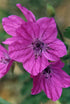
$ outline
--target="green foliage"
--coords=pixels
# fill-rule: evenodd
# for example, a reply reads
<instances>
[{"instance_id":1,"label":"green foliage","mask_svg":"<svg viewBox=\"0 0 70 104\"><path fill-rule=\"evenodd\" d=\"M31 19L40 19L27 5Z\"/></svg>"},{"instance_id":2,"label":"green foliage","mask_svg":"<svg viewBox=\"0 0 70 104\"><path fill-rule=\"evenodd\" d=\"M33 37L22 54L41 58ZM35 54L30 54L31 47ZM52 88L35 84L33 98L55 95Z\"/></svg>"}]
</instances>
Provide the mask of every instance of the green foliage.
<instances>
[{"instance_id":1,"label":"green foliage","mask_svg":"<svg viewBox=\"0 0 70 104\"><path fill-rule=\"evenodd\" d=\"M48 99L44 93L44 92L39 93L41 94L34 95L30 95L26 97L25 98L22 102L21 104L30 104L28 103L33 104L39 104L47 102Z\"/></svg>"},{"instance_id":2,"label":"green foliage","mask_svg":"<svg viewBox=\"0 0 70 104\"><path fill-rule=\"evenodd\" d=\"M66 60L70 59L70 55L68 54L61 59Z\"/></svg>"},{"instance_id":3,"label":"green foliage","mask_svg":"<svg viewBox=\"0 0 70 104\"><path fill-rule=\"evenodd\" d=\"M66 73L70 75L70 65L66 64L65 64L63 69Z\"/></svg>"},{"instance_id":4,"label":"green foliage","mask_svg":"<svg viewBox=\"0 0 70 104\"><path fill-rule=\"evenodd\" d=\"M66 47L67 51L68 49L68 44L66 43L64 43Z\"/></svg>"},{"instance_id":5,"label":"green foliage","mask_svg":"<svg viewBox=\"0 0 70 104\"><path fill-rule=\"evenodd\" d=\"M8 11L0 8L0 23L2 23L2 18L10 15Z\"/></svg>"},{"instance_id":6,"label":"green foliage","mask_svg":"<svg viewBox=\"0 0 70 104\"><path fill-rule=\"evenodd\" d=\"M64 88L62 94L62 95L60 99L61 104L70 104L70 88ZM70 76L70 65L65 65L63 69L64 69L64 71L68 73Z\"/></svg>"},{"instance_id":7,"label":"green foliage","mask_svg":"<svg viewBox=\"0 0 70 104\"><path fill-rule=\"evenodd\" d=\"M1 30L0 33L0 44L5 45L3 44L1 43L7 39L7 38L12 37L5 32L6 31Z\"/></svg>"},{"instance_id":8,"label":"green foliage","mask_svg":"<svg viewBox=\"0 0 70 104\"><path fill-rule=\"evenodd\" d=\"M70 104L70 95L69 91L70 93L70 88L66 88L68 89L63 89L63 91L62 95L60 99L61 104Z\"/></svg>"},{"instance_id":9,"label":"green foliage","mask_svg":"<svg viewBox=\"0 0 70 104\"><path fill-rule=\"evenodd\" d=\"M3 30L2 23L2 19L5 17L9 16L10 14L8 10L7 9L5 10L0 8L0 45L1 43L1 42L5 40L6 38L11 37Z\"/></svg>"},{"instance_id":10,"label":"green foliage","mask_svg":"<svg viewBox=\"0 0 70 104\"><path fill-rule=\"evenodd\" d=\"M64 34L65 37L70 39L70 27L69 27L65 29Z\"/></svg>"},{"instance_id":11,"label":"green foliage","mask_svg":"<svg viewBox=\"0 0 70 104\"><path fill-rule=\"evenodd\" d=\"M8 102L1 98L0 99L0 104L12 104Z\"/></svg>"}]
</instances>

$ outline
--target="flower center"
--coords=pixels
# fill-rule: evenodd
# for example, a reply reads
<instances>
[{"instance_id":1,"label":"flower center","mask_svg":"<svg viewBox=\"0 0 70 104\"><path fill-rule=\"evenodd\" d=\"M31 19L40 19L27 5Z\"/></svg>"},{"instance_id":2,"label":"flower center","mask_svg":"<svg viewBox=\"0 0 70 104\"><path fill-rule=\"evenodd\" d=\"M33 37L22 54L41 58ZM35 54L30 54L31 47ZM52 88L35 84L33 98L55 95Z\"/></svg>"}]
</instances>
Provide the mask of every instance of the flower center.
<instances>
[{"instance_id":1,"label":"flower center","mask_svg":"<svg viewBox=\"0 0 70 104\"><path fill-rule=\"evenodd\" d=\"M41 55L44 45L44 43L37 39L36 41L32 43L34 52L36 57L40 55Z\"/></svg>"},{"instance_id":2,"label":"flower center","mask_svg":"<svg viewBox=\"0 0 70 104\"><path fill-rule=\"evenodd\" d=\"M48 66L45 70L44 68L43 74L45 78L52 77L51 74L51 68Z\"/></svg>"},{"instance_id":3,"label":"flower center","mask_svg":"<svg viewBox=\"0 0 70 104\"><path fill-rule=\"evenodd\" d=\"M38 51L43 49L44 43L38 40L36 40L33 44L33 49Z\"/></svg>"},{"instance_id":4,"label":"flower center","mask_svg":"<svg viewBox=\"0 0 70 104\"><path fill-rule=\"evenodd\" d=\"M5 64L9 63L10 59L6 59L5 57L1 57L1 58L0 62Z\"/></svg>"},{"instance_id":5,"label":"flower center","mask_svg":"<svg viewBox=\"0 0 70 104\"><path fill-rule=\"evenodd\" d=\"M36 47L39 48L40 47L40 43L36 43Z\"/></svg>"},{"instance_id":6,"label":"flower center","mask_svg":"<svg viewBox=\"0 0 70 104\"><path fill-rule=\"evenodd\" d=\"M6 54L5 53L3 57L1 57L0 62L4 64L5 64L9 63L10 59L8 55Z\"/></svg>"}]
</instances>

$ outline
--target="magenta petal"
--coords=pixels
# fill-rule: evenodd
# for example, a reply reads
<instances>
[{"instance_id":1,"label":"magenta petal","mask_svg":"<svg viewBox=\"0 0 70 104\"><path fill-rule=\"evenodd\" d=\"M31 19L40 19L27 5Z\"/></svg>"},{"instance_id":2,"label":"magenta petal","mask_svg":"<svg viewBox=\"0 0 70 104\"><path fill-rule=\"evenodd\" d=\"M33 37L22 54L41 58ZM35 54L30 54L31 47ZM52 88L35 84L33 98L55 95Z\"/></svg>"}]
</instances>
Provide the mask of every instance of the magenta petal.
<instances>
[{"instance_id":1,"label":"magenta petal","mask_svg":"<svg viewBox=\"0 0 70 104\"><path fill-rule=\"evenodd\" d=\"M18 41L19 38L13 37L11 38L9 38L2 42L4 44L8 44L9 45L17 41Z\"/></svg>"},{"instance_id":2,"label":"magenta petal","mask_svg":"<svg viewBox=\"0 0 70 104\"><path fill-rule=\"evenodd\" d=\"M10 69L11 66L13 62L13 60L12 60L8 63L10 64L4 64L0 63L0 78L1 78L7 74Z\"/></svg>"},{"instance_id":3,"label":"magenta petal","mask_svg":"<svg viewBox=\"0 0 70 104\"><path fill-rule=\"evenodd\" d=\"M2 24L4 29L9 35L16 36L17 34L16 35L16 30L19 26L20 27L21 24L25 23L23 19L15 15L12 15L10 16L6 18L6 17L2 19Z\"/></svg>"},{"instance_id":4,"label":"magenta petal","mask_svg":"<svg viewBox=\"0 0 70 104\"><path fill-rule=\"evenodd\" d=\"M8 52L4 47L0 45L0 78L2 78L9 70L13 62L13 60L11 60L8 54Z\"/></svg>"},{"instance_id":5,"label":"magenta petal","mask_svg":"<svg viewBox=\"0 0 70 104\"><path fill-rule=\"evenodd\" d=\"M0 78L1 78L5 75L7 67L7 65L3 64L0 63Z\"/></svg>"},{"instance_id":6,"label":"magenta petal","mask_svg":"<svg viewBox=\"0 0 70 104\"><path fill-rule=\"evenodd\" d=\"M52 67L56 67L63 68L64 67L64 63L59 59L57 62L53 62L52 65Z\"/></svg>"},{"instance_id":7,"label":"magenta petal","mask_svg":"<svg viewBox=\"0 0 70 104\"><path fill-rule=\"evenodd\" d=\"M42 55L42 56L37 58L36 60L35 57L33 54L34 53L30 54L30 56L28 55L27 59L24 55L23 67L24 67L26 71L35 76L39 73L43 71L49 64L48 60Z\"/></svg>"},{"instance_id":8,"label":"magenta petal","mask_svg":"<svg viewBox=\"0 0 70 104\"><path fill-rule=\"evenodd\" d=\"M35 23L31 22L27 22L27 23L20 25L22 26L18 29L17 29L16 33L17 31L18 36L21 36L25 39L29 41L34 40L37 38L39 38L39 32L40 28L39 30L39 25Z\"/></svg>"},{"instance_id":9,"label":"magenta petal","mask_svg":"<svg viewBox=\"0 0 70 104\"><path fill-rule=\"evenodd\" d=\"M33 39L39 39L40 37L40 26L36 23L33 22L33 23L30 22L28 23L32 30L31 31L33 30L33 34L31 34L31 35L35 34L34 35Z\"/></svg>"},{"instance_id":10,"label":"magenta petal","mask_svg":"<svg viewBox=\"0 0 70 104\"><path fill-rule=\"evenodd\" d=\"M20 36L25 40L31 41L33 37L34 38L35 37L34 34L34 32L31 26L32 23L28 22L27 23L20 25L22 26L18 29L16 31L18 35L19 36Z\"/></svg>"},{"instance_id":11,"label":"magenta petal","mask_svg":"<svg viewBox=\"0 0 70 104\"><path fill-rule=\"evenodd\" d=\"M25 54L24 56L25 51L26 53L27 51L29 55L31 52L31 50L28 46L28 44L30 41L29 42L25 41L27 42L23 41L23 43L21 39L21 42L19 39L18 42L14 42L13 44L9 46L9 52L10 58L19 62L23 62ZM28 51L28 49L29 49L29 50Z\"/></svg>"},{"instance_id":12,"label":"magenta petal","mask_svg":"<svg viewBox=\"0 0 70 104\"><path fill-rule=\"evenodd\" d=\"M50 51L53 55L54 54L59 57L62 57L67 54L66 46L64 44L61 40L57 39L55 39L57 40L49 44L48 45L49 49L50 47L49 53Z\"/></svg>"},{"instance_id":13,"label":"magenta petal","mask_svg":"<svg viewBox=\"0 0 70 104\"><path fill-rule=\"evenodd\" d=\"M20 4L15 5L19 8L24 15L28 21L35 22L36 20L34 15L31 11L26 8L21 6L21 4Z\"/></svg>"},{"instance_id":14,"label":"magenta petal","mask_svg":"<svg viewBox=\"0 0 70 104\"><path fill-rule=\"evenodd\" d=\"M43 79L42 82L42 88L46 94L48 98L49 98L54 101L58 100L61 95L62 91L62 88L57 86L55 82L50 78L47 80L48 79Z\"/></svg>"},{"instance_id":15,"label":"magenta petal","mask_svg":"<svg viewBox=\"0 0 70 104\"><path fill-rule=\"evenodd\" d=\"M49 51L45 51L44 53L43 51L43 55L49 60L54 61L58 61L59 59L59 57L54 54L50 51L49 53Z\"/></svg>"},{"instance_id":16,"label":"magenta petal","mask_svg":"<svg viewBox=\"0 0 70 104\"><path fill-rule=\"evenodd\" d=\"M66 88L70 86L70 76L65 72L59 68L55 68L54 66L53 73L53 77L55 77L56 82L59 81L61 83L59 84L58 85L58 86L62 86L62 88Z\"/></svg>"},{"instance_id":17,"label":"magenta petal","mask_svg":"<svg viewBox=\"0 0 70 104\"><path fill-rule=\"evenodd\" d=\"M14 44L18 42L19 44L22 43L23 45L23 38L19 36L16 37L16 36L9 38L2 42L4 44L8 44L9 45ZM17 35L18 35L18 34L17 33Z\"/></svg>"},{"instance_id":18,"label":"magenta petal","mask_svg":"<svg viewBox=\"0 0 70 104\"><path fill-rule=\"evenodd\" d=\"M48 26L48 21L51 19L47 17L44 17L39 19L38 18L37 23L40 27L40 34L42 35L44 31Z\"/></svg>"},{"instance_id":19,"label":"magenta petal","mask_svg":"<svg viewBox=\"0 0 70 104\"><path fill-rule=\"evenodd\" d=\"M41 88L41 79L39 75L35 76L37 77L33 77L33 88L31 90L31 94L34 95L40 93L42 89Z\"/></svg>"},{"instance_id":20,"label":"magenta petal","mask_svg":"<svg viewBox=\"0 0 70 104\"><path fill-rule=\"evenodd\" d=\"M54 18L51 18L45 17L43 18L39 18L41 19L37 20L38 25L39 23L40 29L40 36L44 42L45 41L47 43L51 42L55 40L57 36L57 31L56 24ZM51 30L51 31L50 32L50 30Z\"/></svg>"}]
</instances>

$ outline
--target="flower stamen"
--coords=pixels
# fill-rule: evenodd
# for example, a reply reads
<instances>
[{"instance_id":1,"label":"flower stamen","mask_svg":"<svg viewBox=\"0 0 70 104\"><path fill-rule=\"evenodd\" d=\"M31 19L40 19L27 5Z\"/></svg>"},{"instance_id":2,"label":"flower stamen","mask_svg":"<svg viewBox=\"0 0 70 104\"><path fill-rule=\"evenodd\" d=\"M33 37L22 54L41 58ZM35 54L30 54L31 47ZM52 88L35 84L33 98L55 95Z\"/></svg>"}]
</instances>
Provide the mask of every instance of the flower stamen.
<instances>
[{"instance_id":1,"label":"flower stamen","mask_svg":"<svg viewBox=\"0 0 70 104\"><path fill-rule=\"evenodd\" d=\"M48 66L45 70L44 68L43 74L45 78L51 77L50 78L52 77L51 72L51 68Z\"/></svg>"},{"instance_id":2,"label":"flower stamen","mask_svg":"<svg viewBox=\"0 0 70 104\"><path fill-rule=\"evenodd\" d=\"M36 58L38 57L36 56L41 56L42 51L44 46L44 43L37 39L36 41L32 43L33 48Z\"/></svg>"}]
</instances>

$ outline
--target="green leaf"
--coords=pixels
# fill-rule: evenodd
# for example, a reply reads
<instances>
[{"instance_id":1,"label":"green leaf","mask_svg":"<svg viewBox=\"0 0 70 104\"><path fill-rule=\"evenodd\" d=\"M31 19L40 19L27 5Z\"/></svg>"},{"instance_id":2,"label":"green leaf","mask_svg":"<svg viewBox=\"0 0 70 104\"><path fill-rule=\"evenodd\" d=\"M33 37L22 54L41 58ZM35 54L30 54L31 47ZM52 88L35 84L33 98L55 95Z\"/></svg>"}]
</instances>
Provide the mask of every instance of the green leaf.
<instances>
[{"instance_id":1,"label":"green leaf","mask_svg":"<svg viewBox=\"0 0 70 104\"><path fill-rule=\"evenodd\" d=\"M66 73L70 75L70 65L65 64L64 68L63 69Z\"/></svg>"},{"instance_id":2,"label":"green leaf","mask_svg":"<svg viewBox=\"0 0 70 104\"><path fill-rule=\"evenodd\" d=\"M64 33L63 33L66 38L70 38L70 27L69 27L65 29Z\"/></svg>"},{"instance_id":3,"label":"green leaf","mask_svg":"<svg viewBox=\"0 0 70 104\"><path fill-rule=\"evenodd\" d=\"M70 55L69 54L67 55L62 58L63 60L67 60L70 59Z\"/></svg>"},{"instance_id":4,"label":"green leaf","mask_svg":"<svg viewBox=\"0 0 70 104\"><path fill-rule=\"evenodd\" d=\"M59 100L60 100L61 104L70 104L70 87L68 88L63 88L62 96L61 96ZM64 68L63 68L66 73L70 75L70 66L69 65L65 65Z\"/></svg>"},{"instance_id":5,"label":"green leaf","mask_svg":"<svg viewBox=\"0 0 70 104\"><path fill-rule=\"evenodd\" d=\"M64 43L66 47L67 51L68 49L68 44L66 43Z\"/></svg>"},{"instance_id":6,"label":"green leaf","mask_svg":"<svg viewBox=\"0 0 70 104\"><path fill-rule=\"evenodd\" d=\"M1 98L0 99L0 104L12 104L10 103L5 100Z\"/></svg>"},{"instance_id":7,"label":"green leaf","mask_svg":"<svg viewBox=\"0 0 70 104\"><path fill-rule=\"evenodd\" d=\"M25 97L25 99L23 100L21 104L29 104L30 101L30 104L37 104L46 103L48 99L45 94L46 93L42 92L36 95L31 95L31 94Z\"/></svg>"}]
</instances>

